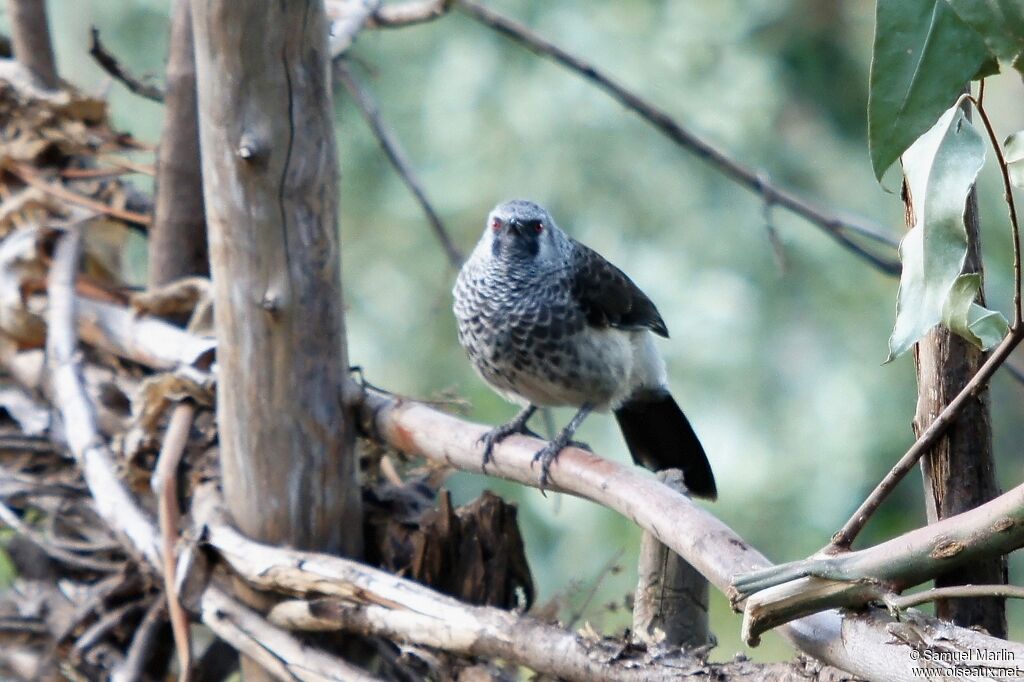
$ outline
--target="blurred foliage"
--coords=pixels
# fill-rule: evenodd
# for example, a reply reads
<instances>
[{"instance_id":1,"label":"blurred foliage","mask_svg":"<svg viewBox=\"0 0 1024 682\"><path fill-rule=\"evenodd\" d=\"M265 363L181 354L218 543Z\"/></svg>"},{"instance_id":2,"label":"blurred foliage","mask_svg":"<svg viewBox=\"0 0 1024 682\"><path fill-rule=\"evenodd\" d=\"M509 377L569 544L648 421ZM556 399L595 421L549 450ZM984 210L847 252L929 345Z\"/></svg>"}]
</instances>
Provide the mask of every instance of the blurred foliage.
<instances>
[{"instance_id":1,"label":"blurred foliage","mask_svg":"<svg viewBox=\"0 0 1024 682\"><path fill-rule=\"evenodd\" d=\"M361 34L350 56L370 84L460 247L470 250L492 205L505 198L530 197L548 206L563 228L593 246L633 276L658 305L673 336L661 344L675 393L702 437L717 472L721 497L712 510L774 561L801 558L822 546L911 441L915 396L913 361L909 356L882 367L894 316L897 281L871 269L812 226L776 209L770 216L784 244L786 267L781 272L772 258L761 201L664 138L580 78L518 47L458 13L419 27ZM733 154L825 206L868 216L896 234L903 232L902 205L874 181L866 140L867 84L873 25L872 3L823 3L816 0L631 0L502 1L492 3L573 52L586 57ZM346 96L338 94L336 107L342 167L343 271L352 362L363 366L370 381L402 393L431 398L451 389L471 401L473 419L495 424L514 412L473 374L457 342L450 307L451 270L422 216ZM635 584L638 531L629 521L586 502L467 474L449 480L460 504L487 488L517 501L541 602L563 596L563 615L572 614L605 564L621 550L621 570L605 575L583 618L606 628L622 628L630 622L622 601ZM107 45L139 74L160 74L166 52L168 3L155 0L51 0L51 19L62 76L90 92L108 92L117 125L153 142L159 134L161 109L111 84L87 56L89 25L97 24ZM987 167L980 178L989 306L1008 311L1010 290L1010 241L998 177ZM992 386L995 440L1004 487L1022 480L1019 444L1024 441L1024 388L1001 372ZM924 523L920 481L904 483L867 528L863 543L874 542ZM1021 81L1012 74L989 81L986 106L1002 136L1024 127ZM739 620L714 590L712 625L721 643L713 656L725 659L744 649L738 640ZM609 457L629 460L613 420L596 415L579 435ZM773 634L752 656L785 659L792 652ZM1021 606L1010 606L1012 634L1024 636ZM555 412L559 426L570 414Z\"/></svg>"}]
</instances>

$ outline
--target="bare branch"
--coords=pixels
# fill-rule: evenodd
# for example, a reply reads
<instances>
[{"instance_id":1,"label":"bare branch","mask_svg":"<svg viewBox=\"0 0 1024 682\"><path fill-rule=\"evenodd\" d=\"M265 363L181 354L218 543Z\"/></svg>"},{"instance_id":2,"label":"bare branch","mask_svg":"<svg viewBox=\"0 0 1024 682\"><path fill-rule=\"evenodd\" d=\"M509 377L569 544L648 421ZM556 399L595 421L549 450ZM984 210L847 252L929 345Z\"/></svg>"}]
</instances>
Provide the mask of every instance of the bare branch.
<instances>
[{"instance_id":1,"label":"bare branch","mask_svg":"<svg viewBox=\"0 0 1024 682\"><path fill-rule=\"evenodd\" d=\"M355 102L392 165L419 204L453 268L458 269L464 259L462 254L455 245L447 230L427 196L417 175L396 137L383 121L378 105L369 89L360 82L344 60L335 60L334 67L335 76L340 80Z\"/></svg>"},{"instance_id":2,"label":"bare branch","mask_svg":"<svg viewBox=\"0 0 1024 682\"><path fill-rule=\"evenodd\" d=\"M524 25L506 17L472 0L456 0L457 7L476 20L521 44L536 54L550 59L592 82L623 105L637 114L679 146L693 153L742 186L762 196L764 200L793 212L821 229L844 247L886 274L895 275L902 269L898 262L875 254L851 239L851 235L857 235L895 249L897 240L874 227L824 211L792 192L768 183L764 174L737 161L684 127L670 115L611 78L592 64L539 36Z\"/></svg>"},{"instance_id":3,"label":"bare branch","mask_svg":"<svg viewBox=\"0 0 1024 682\"><path fill-rule=\"evenodd\" d=\"M504 659L559 678L598 680L654 680L678 678L678 668L666 669L656 663L632 671L629 660L616 663L601 659L599 647L589 647L571 632L502 609L467 605L412 581L343 558L277 548L251 541L221 521L206 525L204 539L245 579L261 589L311 596L329 595L312 602L284 602L270 611L270 622L292 629L332 630L342 629L467 655Z\"/></svg>"},{"instance_id":4,"label":"bare branch","mask_svg":"<svg viewBox=\"0 0 1024 682\"><path fill-rule=\"evenodd\" d=\"M686 498L633 467L626 467L577 448L566 448L552 466L549 490L564 492L595 501L626 516L678 553L728 596L736 594L731 585L732 576L768 566L767 560L715 517ZM803 652L862 677L874 680L907 680L912 674L907 642L893 643L889 628L893 621L879 609L868 609L857 615L826 611L788 623L781 630L781 634ZM482 453L479 441L486 428L439 412L423 405L367 391L361 407L361 422L365 433L406 453L420 455L435 463L481 474ZM496 447L494 461L488 464L487 474L537 487L539 474L532 459L541 442L524 436L512 436ZM917 626L921 640L929 642L967 630L948 627L923 616ZM1004 650L1007 642L986 636L984 647ZM1019 653L1024 661L1024 646Z\"/></svg>"},{"instance_id":5,"label":"bare branch","mask_svg":"<svg viewBox=\"0 0 1024 682\"><path fill-rule=\"evenodd\" d=\"M344 682L379 682L377 678L340 659L308 646L285 631L268 623L258 614L230 598L218 588L209 587L203 593L200 605L202 619L216 635L230 644L279 679L315 682L333 681Z\"/></svg>"},{"instance_id":6,"label":"bare branch","mask_svg":"<svg viewBox=\"0 0 1024 682\"><path fill-rule=\"evenodd\" d=\"M846 523L832 538L830 549L837 550L848 549L871 516L901 480L910 472L920 459L952 425L963 406L987 385L988 380L1024 337L1024 329L1016 327L998 346L964 388L942 411L877 486Z\"/></svg>"},{"instance_id":7,"label":"bare branch","mask_svg":"<svg viewBox=\"0 0 1024 682\"><path fill-rule=\"evenodd\" d=\"M129 91L144 98L158 103L164 101L164 90L160 86L145 83L140 79L129 72L120 62L101 42L98 28L94 26L91 29L91 40L89 53L104 71L127 87Z\"/></svg>"},{"instance_id":8,"label":"bare branch","mask_svg":"<svg viewBox=\"0 0 1024 682\"><path fill-rule=\"evenodd\" d=\"M964 585L935 588L912 594L899 596L891 595L884 599L885 604L892 610L902 611L915 606L934 601L948 599L995 597L1005 598L1024 599L1024 587L999 584L1001 585Z\"/></svg>"}]
</instances>

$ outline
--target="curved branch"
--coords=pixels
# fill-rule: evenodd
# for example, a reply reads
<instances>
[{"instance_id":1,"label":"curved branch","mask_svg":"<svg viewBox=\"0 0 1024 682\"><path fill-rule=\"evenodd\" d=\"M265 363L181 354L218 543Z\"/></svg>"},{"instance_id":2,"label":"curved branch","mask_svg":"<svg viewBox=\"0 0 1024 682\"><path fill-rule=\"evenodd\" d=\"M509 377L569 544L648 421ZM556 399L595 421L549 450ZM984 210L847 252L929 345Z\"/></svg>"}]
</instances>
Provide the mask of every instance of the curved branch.
<instances>
[{"instance_id":1,"label":"curved branch","mask_svg":"<svg viewBox=\"0 0 1024 682\"><path fill-rule=\"evenodd\" d=\"M877 255L851 239L851 235L857 235L895 249L899 241L874 227L830 213L813 205L801 196L768 182L764 173L741 163L684 127L667 113L611 78L592 64L539 36L527 27L472 0L455 0L456 6L474 19L521 44L532 52L550 59L590 81L624 106L638 115L679 146L691 152L743 187L761 196L766 203L780 206L818 227L844 247L886 274L897 275L902 267L897 261Z\"/></svg>"},{"instance_id":2,"label":"curved branch","mask_svg":"<svg viewBox=\"0 0 1024 682\"><path fill-rule=\"evenodd\" d=\"M718 519L682 495L635 468L623 466L576 448L567 448L552 466L549 490L565 492L597 502L626 516L678 553L726 595L736 595L730 584L731 576L770 566L766 559ZM801 651L866 679L902 681L912 677L909 648L951 637L949 645L960 648L974 646L999 650L1014 647L1024 661L1024 647L957 628L923 616L915 620L916 641L893 643L889 628L894 622L883 609L869 609L858 615L826 611L785 624L780 633ZM367 390L360 406L360 422L365 433L396 448L463 471L482 473L479 438L487 429L417 403ZM524 436L512 436L500 444L487 468L487 474L537 487L539 473L533 465L533 455L540 442Z\"/></svg>"}]
</instances>

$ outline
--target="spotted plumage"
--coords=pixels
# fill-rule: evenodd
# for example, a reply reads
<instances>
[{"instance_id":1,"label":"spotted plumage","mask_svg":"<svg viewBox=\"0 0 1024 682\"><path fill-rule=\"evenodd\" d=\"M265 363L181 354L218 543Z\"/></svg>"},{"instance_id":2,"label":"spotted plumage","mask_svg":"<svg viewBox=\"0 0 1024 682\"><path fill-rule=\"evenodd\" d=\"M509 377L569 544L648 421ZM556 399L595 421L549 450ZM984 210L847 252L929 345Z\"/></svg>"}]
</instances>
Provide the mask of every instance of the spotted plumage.
<instances>
[{"instance_id":1,"label":"spotted plumage","mask_svg":"<svg viewBox=\"0 0 1024 682\"><path fill-rule=\"evenodd\" d=\"M549 466L589 411L615 410L635 460L652 468L680 467L692 482L691 491L714 498L714 480L699 441L667 391L665 366L654 346L652 334L668 337L668 331L654 304L625 274L594 251L563 233L545 209L531 202L519 200L499 205L491 212L483 236L461 270L453 292L459 339L480 376L503 396L526 407L514 420L485 436L485 465L495 444L511 433L524 432L527 420L536 407L574 406L580 412L549 446L537 454L543 463L542 482L546 482ZM659 421L652 422L650 405L660 410Z\"/></svg>"}]
</instances>

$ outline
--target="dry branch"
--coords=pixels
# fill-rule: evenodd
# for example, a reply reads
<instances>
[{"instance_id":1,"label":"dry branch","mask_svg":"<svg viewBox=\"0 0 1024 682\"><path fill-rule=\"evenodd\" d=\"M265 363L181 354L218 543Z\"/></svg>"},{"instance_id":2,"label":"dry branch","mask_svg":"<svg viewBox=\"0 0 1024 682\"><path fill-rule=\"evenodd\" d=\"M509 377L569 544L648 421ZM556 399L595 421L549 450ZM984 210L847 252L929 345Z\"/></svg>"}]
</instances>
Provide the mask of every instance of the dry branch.
<instances>
[{"instance_id":1,"label":"dry branch","mask_svg":"<svg viewBox=\"0 0 1024 682\"><path fill-rule=\"evenodd\" d=\"M646 665L626 657L618 661L621 645L608 652L563 629L498 608L469 606L422 585L344 558L278 548L253 542L216 518L213 499L199 500L197 495L198 517L211 519L202 536L238 574L258 588L315 598L324 594L334 598L326 600L286 602L275 607L268 615L273 623L293 629L318 630L345 630L466 655L508 660L541 673L574 680L650 680L675 679L679 674L680 660L668 665L653 661ZM683 662L691 666L696 662L683 658Z\"/></svg>"},{"instance_id":2,"label":"dry branch","mask_svg":"<svg viewBox=\"0 0 1024 682\"><path fill-rule=\"evenodd\" d=\"M164 99L164 92L162 88L156 85L144 83L122 66L120 62L103 44L100 39L99 29L94 26L91 29L91 39L89 53L103 70L126 87L131 92L144 98L161 103Z\"/></svg>"},{"instance_id":3,"label":"dry branch","mask_svg":"<svg viewBox=\"0 0 1024 682\"><path fill-rule=\"evenodd\" d=\"M874 227L830 213L813 205L802 197L767 181L767 174L739 162L683 126L670 115L612 78L592 64L538 35L526 26L472 0L455 0L455 6L476 20L521 44L532 52L550 59L593 83L628 109L633 111L676 144L701 158L738 184L759 195L768 205L777 205L803 218L819 228L845 248L886 274L897 275L902 267L898 262L875 254L852 239L851 234L867 238L895 249L897 240Z\"/></svg>"},{"instance_id":4,"label":"dry branch","mask_svg":"<svg viewBox=\"0 0 1024 682\"><path fill-rule=\"evenodd\" d=\"M552 464L550 489L593 500L626 516L685 558L719 589L732 595L731 576L770 566L766 559L716 518L686 498L633 467L625 467L580 449L569 448ZM908 643L893 644L889 629L893 621L882 609L868 609L865 615L841 615L834 610L818 613L789 623L780 629L783 636L805 653L867 679L903 681L913 675ZM422 405L367 390L363 401L361 422L366 433L402 451L466 471L482 473L479 438L487 429ZM487 474L537 487L539 473L532 464L539 442L521 435L508 438L496 449L494 461L488 465ZM988 636L979 641L974 634L921 616L915 626L922 641L951 637L950 646L963 647L967 641L992 650L1004 650L1008 643ZM944 522L955 528L959 517ZM1024 646L1018 648L1024 661Z\"/></svg>"}]
</instances>

